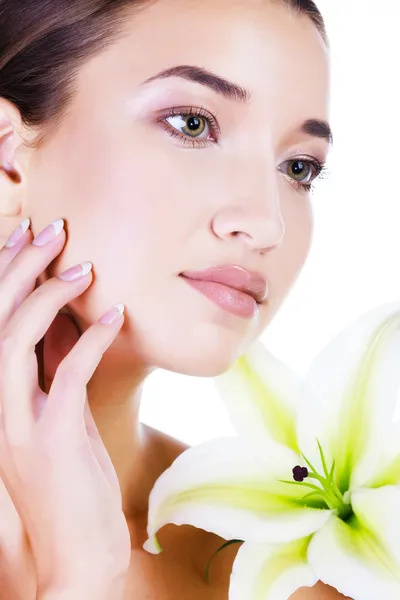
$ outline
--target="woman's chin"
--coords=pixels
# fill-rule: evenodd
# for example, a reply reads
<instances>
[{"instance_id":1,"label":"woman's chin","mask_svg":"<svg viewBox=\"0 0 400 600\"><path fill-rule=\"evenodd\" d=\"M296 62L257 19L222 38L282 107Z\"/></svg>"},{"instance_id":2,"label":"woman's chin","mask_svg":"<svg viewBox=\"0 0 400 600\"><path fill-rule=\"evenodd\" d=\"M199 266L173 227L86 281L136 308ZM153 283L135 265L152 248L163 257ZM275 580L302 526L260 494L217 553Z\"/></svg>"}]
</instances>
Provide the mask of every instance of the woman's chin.
<instances>
[{"instance_id":1,"label":"woman's chin","mask_svg":"<svg viewBox=\"0 0 400 600\"><path fill-rule=\"evenodd\" d=\"M180 358L173 362L169 360L159 367L167 370L185 375L197 377L215 377L227 371L233 364L235 360L228 360L221 356L217 357L207 356L209 357L196 357L192 359L188 357L184 358Z\"/></svg>"},{"instance_id":2,"label":"woman's chin","mask_svg":"<svg viewBox=\"0 0 400 600\"><path fill-rule=\"evenodd\" d=\"M195 343L194 340L184 340L187 342L179 344L178 341L168 349L168 352L160 354L160 347L157 348L157 355L153 357L153 363L156 367L185 375L201 377L215 377L227 371L243 353L247 350L249 343L227 342L227 340L211 343L205 344Z\"/></svg>"}]
</instances>

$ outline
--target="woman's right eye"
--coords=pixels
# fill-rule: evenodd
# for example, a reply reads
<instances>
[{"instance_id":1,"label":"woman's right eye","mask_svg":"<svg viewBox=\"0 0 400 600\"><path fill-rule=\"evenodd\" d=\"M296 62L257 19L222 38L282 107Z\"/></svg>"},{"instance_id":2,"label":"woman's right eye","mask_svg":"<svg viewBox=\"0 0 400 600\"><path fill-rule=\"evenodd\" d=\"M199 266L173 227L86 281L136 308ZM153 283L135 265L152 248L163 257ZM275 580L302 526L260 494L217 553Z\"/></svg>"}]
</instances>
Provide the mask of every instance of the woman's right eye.
<instances>
[{"instance_id":1,"label":"woman's right eye","mask_svg":"<svg viewBox=\"0 0 400 600\"><path fill-rule=\"evenodd\" d=\"M326 169L325 163L321 162L317 159L312 157L300 157L288 160L287 160L279 166L279 170L285 174L294 184L298 190L302 190L310 193L314 182ZM289 168L282 169L283 165Z\"/></svg>"},{"instance_id":2,"label":"woman's right eye","mask_svg":"<svg viewBox=\"0 0 400 600\"><path fill-rule=\"evenodd\" d=\"M173 108L159 120L166 132L173 137L176 137L182 140L184 144L188 144L192 147L207 146L217 142L216 138L220 131L220 129L215 117L210 113L201 108L189 107L191 108ZM168 125L164 122L167 121Z\"/></svg>"}]
</instances>

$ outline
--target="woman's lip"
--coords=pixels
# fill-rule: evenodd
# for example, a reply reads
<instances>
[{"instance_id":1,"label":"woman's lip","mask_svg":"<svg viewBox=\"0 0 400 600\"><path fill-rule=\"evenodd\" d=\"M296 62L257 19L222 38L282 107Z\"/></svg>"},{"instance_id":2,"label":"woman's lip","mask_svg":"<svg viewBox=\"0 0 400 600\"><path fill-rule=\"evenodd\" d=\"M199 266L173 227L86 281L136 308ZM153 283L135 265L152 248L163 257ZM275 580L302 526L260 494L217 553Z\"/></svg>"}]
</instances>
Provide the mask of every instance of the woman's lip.
<instances>
[{"instance_id":1,"label":"woman's lip","mask_svg":"<svg viewBox=\"0 0 400 600\"><path fill-rule=\"evenodd\" d=\"M248 270L238 265L222 265L220 266L208 268L201 271L184 271L181 275L191 280L204 281L219 283L242 292L251 296L260 304L266 298L268 293L266 280L261 273Z\"/></svg>"},{"instance_id":2,"label":"woman's lip","mask_svg":"<svg viewBox=\"0 0 400 600\"><path fill-rule=\"evenodd\" d=\"M238 317L249 319L254 318L258 313L258 304L252 296L227 285L216 282L192 279L188 278L181 274L180 276L191 286L199 291L210 300L224 310Z\"/></svg>"}]
</instances>

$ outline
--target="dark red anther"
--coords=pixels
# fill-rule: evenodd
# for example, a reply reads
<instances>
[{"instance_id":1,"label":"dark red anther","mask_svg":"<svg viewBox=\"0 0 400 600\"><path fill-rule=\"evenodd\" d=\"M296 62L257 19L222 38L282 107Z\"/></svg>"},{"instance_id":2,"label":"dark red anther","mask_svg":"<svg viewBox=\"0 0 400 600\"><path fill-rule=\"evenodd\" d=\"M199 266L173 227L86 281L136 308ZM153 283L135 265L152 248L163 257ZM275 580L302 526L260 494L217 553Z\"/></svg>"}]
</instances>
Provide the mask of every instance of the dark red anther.
<instances>
[{"instance_id":1,"label":"dark red anther","mask_svg":"<svg viewBox=\"0 0 400 600\"><path fill-rule=\"evenodd\" d=\"M295 467L294 467L292 471L293 473L293 477L296 482L301 482L306 478L308 477L308 469L305 467L297 466Z\"/></svg>"}]
</instances>

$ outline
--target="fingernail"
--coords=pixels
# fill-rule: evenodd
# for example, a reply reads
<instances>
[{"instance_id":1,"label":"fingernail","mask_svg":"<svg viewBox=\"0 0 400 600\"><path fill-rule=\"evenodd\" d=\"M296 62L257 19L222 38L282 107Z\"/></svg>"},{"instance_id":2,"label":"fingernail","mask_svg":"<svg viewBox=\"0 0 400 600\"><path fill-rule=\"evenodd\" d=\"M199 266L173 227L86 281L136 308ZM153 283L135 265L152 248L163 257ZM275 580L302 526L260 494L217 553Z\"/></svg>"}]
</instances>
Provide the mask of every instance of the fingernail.
<instances>
[{"instance_id":1,"label":"fingernail","mask_svg":"<svg viewBox=\"0 0 400 600\"><path fill-rule=\"evenodd\" d=\"M8 249L16 245L26 232L29 227L30 223L30 219L26 217L26 219L22 221L18 227L16 228L8 239L5 245Z\"/></svg>"},{"instance_id":2,"label":"fingernail","mask_svg":"<svg viewBox=\"0 0 400 600\"><path fill-rule=\"evenodd\" d=\"M114 305L112 309L105 314L100 320L101 323L106 324L111 324L121 317L124 312L125 307L123 303L119 303L115 305Z\"/></svg>"},{"instance_id":3,"label":"fingernail","mask_svg":"<svg viewBox=\"0 0 400 600\"><path fill-rule=\"evenodd\" d=\"M64 219L58 219L54 221L37 235L33 240L32 244L36 246L42 246L52 241L62 230L64 226Z\"/></svg>"},{"instance_id":4,"label":"fingernail","mask_svg":"<svg viewBox=\"0 0 400 600\"><path fill-rule=\"evenodd\" d=\"M58 276L58 278L64 281L72 281L81 278L89 273L93 266L93 265L90 261L86 261L73 267L68 269Z\"/></svg>"}]
</instances>

